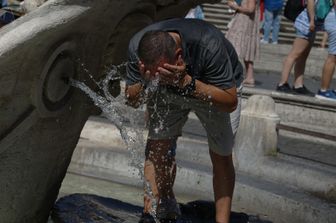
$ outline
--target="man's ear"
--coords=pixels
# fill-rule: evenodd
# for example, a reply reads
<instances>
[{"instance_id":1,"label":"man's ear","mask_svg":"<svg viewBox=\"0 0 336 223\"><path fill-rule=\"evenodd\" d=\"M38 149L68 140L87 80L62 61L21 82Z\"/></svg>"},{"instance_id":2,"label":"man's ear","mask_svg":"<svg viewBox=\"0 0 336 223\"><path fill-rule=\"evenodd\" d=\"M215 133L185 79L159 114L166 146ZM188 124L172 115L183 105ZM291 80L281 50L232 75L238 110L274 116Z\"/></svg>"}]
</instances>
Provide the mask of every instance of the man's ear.
<instances>
[{"instance_id":1,"label":"man's ear","mask_svg":"<svg viewBox=\"0 0 336 223\"><path fill-rule=\"evenodd\" d=\"M182 58L182 53L183 55L182 51L183 53L182 48L181 49L180 47L176 49L175 54L175 59L178 63L179 61L178 62L179 58Z\"/></svg>"}]
</instances>

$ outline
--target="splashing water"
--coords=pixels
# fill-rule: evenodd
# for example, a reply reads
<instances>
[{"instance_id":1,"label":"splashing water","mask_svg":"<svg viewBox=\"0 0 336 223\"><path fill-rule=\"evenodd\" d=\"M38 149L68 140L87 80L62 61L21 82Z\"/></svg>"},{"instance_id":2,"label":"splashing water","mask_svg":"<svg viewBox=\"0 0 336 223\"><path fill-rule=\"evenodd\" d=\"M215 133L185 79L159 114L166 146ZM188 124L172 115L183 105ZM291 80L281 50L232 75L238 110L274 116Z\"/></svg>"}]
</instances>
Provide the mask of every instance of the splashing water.
<instances>
[{"instance_id":1,"label":"splashing water","mask_svg":"<svg viewBox=\"0 0 336 223\"><path fill-rule=\"evenodd\" d=\"M72 79L69 81L71 85L81 90L87 94L96 106L100 108L102 112L102 116L106 117L110 121L117 127L126 146L131 155L131 157L129 165L133 167L137 170L140 177L144 182L145 193L151 200L152 206L150 214L152 215L157 223L159 222L156 217L156 212L157 202L154 196L149 182L145 180L143 171L144 167L143 160L143 152L142 148L145 148L145 139L142 128L130 128L126 126L137 126L138 120L145 118L141 114L131 107L126 105L125 95L121 94L116 97L112 96L109 90L109 82L117 80L121 80L120 68L127 65L126 63L116 66L112 66L104 79L98 82L93 77L82 63L81 65L83 69L94 82L103 92L103 96L93 90L82 82ZM159 83L159 79L155 79L149 83L145 91L145 96L157 90Z\"/></svg>"},{"instance_id":2,"label":"splashing water","mask_svg":"<svg viewBox=\"0 0 336 223\"><path fill-rule=\"evenodd\" d=\"M131 154L132 157L130 165L136 168L139 172L140 177L143 178L143 172L142 170L143 166L140 152L142 152L139 148L144 148L145 144L145 140L142 128L129 128L126 126L136 126L139 119L143 118L130 107L125 104L124 96L120 95L117 97L113 97L109 91L109 82L116 80L120 80L120 75L118 69L122 66L126 66L124 64L117 66L113 66L107 75L103 80L99 82L95 82L98 87L104 92L104 96L101 95L94 91L86 85L84 83L71 79L70 82L71 85L78 88L84 92L90 97L94 104L102 110L102 116L106 117L110 121L117 127L120 132L122 139L126 143L127 149ZM87 70L84 71L88 72ZM131 125L124 125L129 124Z\"/></svg>"}]
</instances>

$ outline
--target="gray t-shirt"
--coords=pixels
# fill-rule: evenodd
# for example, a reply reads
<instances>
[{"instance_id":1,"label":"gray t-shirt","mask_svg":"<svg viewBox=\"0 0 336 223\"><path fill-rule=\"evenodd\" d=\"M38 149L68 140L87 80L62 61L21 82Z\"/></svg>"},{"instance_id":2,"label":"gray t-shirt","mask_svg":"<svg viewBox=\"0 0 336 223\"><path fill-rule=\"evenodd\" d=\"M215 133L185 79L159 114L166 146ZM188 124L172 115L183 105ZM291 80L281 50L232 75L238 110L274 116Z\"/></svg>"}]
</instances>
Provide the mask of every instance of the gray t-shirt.
<instances>
[{"instance_id":1,"label":"gray t-shirt","mask_svg":"<svg viewBox=\"0 0 336 223\"><path fill-rule=\"evenodd\" d=\"M147 31L158 30L173 32L177 32L181 38L183 53L183 58L186 63L188 74L201 81L208 84L214 85L222 89L227 89L241 85L243 77L243 68L231 43L225 38L223 33L213 25L202 20L178 18L159 22L148 26L136 34L131 40L129 46L129 62L127 68L127 73L126 84L130 85L143 81L138 69L138 59L137 52L139 43L142 37Z\"/></svg>"}]
</instances>

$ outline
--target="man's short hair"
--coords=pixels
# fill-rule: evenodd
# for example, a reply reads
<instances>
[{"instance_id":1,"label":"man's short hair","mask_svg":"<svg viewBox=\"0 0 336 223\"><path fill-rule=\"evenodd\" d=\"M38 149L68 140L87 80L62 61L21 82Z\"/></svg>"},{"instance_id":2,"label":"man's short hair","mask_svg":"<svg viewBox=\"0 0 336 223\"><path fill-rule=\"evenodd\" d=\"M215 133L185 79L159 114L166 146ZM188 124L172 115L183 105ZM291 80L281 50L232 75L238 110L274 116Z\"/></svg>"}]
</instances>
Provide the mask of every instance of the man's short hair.
<instances>
[{"instance_id":1,"label":"man's short hair","mask_svg":"<svg viewBox=\"0 0 336 223\"><path fill-rule=\"evenodd\" d=\"M144 34L139 43L138 54L140 59L145 65L149 66L153 66L157 65L160 60L164 59L168 62L173 62L175 55L176 43L172 36L168 32L162 31L149 31Z\"/></svg>"}]
</instances>

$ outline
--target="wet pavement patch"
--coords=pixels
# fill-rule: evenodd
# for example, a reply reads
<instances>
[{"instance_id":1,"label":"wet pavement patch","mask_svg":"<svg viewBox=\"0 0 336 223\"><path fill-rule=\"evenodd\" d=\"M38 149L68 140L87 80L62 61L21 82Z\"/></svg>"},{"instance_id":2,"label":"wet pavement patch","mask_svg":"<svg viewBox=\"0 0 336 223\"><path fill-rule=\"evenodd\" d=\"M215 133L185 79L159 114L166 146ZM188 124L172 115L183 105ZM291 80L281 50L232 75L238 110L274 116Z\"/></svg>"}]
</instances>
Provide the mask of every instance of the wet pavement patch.
<instances>
[{"instance_id":1,"label":"wet pavement patch","mask_svg":"<svg viewBox=\"0 0 336 223\"><path fill-rule=\"evenodd\" d=\"M142 211L142 207L127 203L111 198L101 197L96 195L82 194L74 194L60 198L55 205L52 212L52 220L56 223L100 223L104 222L115 223L135 223L139 221ZM207 201L194 201L184 204L180 204L182 215L181 219L174 222L178 223L215 223L215 207L213 202ZM271 223L268 221L261 221L257 216L250 216L244 213L240 213L232 212L231 217L231 223Z\"/></svg>"}]
</instances>

